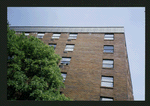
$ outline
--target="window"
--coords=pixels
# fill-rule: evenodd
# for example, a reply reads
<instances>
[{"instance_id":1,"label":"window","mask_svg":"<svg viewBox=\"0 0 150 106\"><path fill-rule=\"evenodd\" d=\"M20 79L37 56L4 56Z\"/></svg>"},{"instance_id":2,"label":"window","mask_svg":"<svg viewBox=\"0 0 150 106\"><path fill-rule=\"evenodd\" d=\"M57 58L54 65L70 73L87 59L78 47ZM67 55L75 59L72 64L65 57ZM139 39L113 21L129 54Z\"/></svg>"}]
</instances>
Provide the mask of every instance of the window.
<instances>
[{"instance_id":1,"label":"window","mask_svg":"<svg viewBox=\"0 0 150 106\"><path fill-rule=\"evenodd\" d=\"M25 36L28 36L29 34L30 33L26 33L25 31Z\"/></svg>"},{"instance_id":2,"label":"window","mask_svg":"<svg viewBox=\"0 0 150 106\"><path fill-rule=\"evenodd\" d=\"M105 46L107 45L104 46L104 51L102 52L107 53L113 53L114 51L114 46L112 45Z\"/></svg>"},{"instance_id":3,"label":"window","mask_svg":"<svg viewBox=\"0 0 150 106\"><path fill-rule=\"evenodd\" d=\"M59 39L59 38L61 34L53 34L52 39Z\"/></svg>"},{"instance_id":4,"label":"window","mask_svg":"<svg viewBox=\"0 0 150 106\"><path fill-rule=\"evenodd\" d=\"M105 34L104 40L114 40L114 34Z\"/></svg>"},{"instance_id":5,"label":"window","mask_svg":"<svg viewBox=\"0 0 150 106\"><path fill-rule=\"evenodd\" d=\"M103 68L113 68L114 61L112 60L105 60L104 58L103 63Z\"/></svg>"},{"instance_id":6,"label":"window","mask_svg":"<svg viewBox=\"0 0 150 106\"><path fill-rule=\"evenodd\" d=\"M44 33L38 33L37 36L37 38L44 38L42 37L46 34Z\"/></svg>"},{"instance_id":7,"label":"window","mask_svg":"<svg viewBox=\"0 0 150 106\"><path fill-rule=\"evenodd\" d=\"M71 45L67 44L65 50L63 51L73 51L74 47L74 45Z\"/></svg>"},{"instance_id":8,"label":"window","mask_svg":"<svg viewBox=\"0 0 150 106\"><path fill-rule=\"evenodd\" d=\"M54 47L54 51L56 47L56 44L49 44L49 46L53 46Z\"/></svg>"},{"instance_id":9,"label":"window","mask_svg":"<svg viewBox=\"0 0 150 106\"><path fill-rule=\"evenodd\" d=\"M61 73L61 76L63 77L63 81L64 83L67 75L67 73Z\"/></svg>"},{"instance_id":10,"label":"window","mask_svg":"<svg viewBox=\"0 0 150 106\"><path fill-rule=\"evenodd\" d=\"M113 77L103 76L102 77L101 82L101 86L109 87L113 87Z\"/></svg>"},{"instance_id":11,"label":"window","mask_svg":"<svg viewBox=\"0 0 150 106\"><path fill-rule=\"evenodd\" d=\"M22 34L22 32L17 32L19 31L15 32L15 34Z\"/></svg>"},{"instance_id":12,"label":"window","mask_svg":"<svg viewBox=\"0 0 150 106\"><path fill-rule=\"evenodd\" d=\"M113 98L109 97L100 97L100 101L113 101Z\"/></svg>"},{"instance_id":13,"label":"window","mask_svg":"<svg viewBox=\"0 0 150 106\"><path fill-rule=\"evenodd\" d=\"M71 58L69 57L65 57L67 58L62 57L61 64L65 65L69 65L70 63Z\"/></svg>"},{"instance_id":14,"label":"window","mask_svg":"<svg viewBox=\"0 0 150 106\"><path fill-rule=\"evenodd\" d=\"M68 39L77 39L77 34L70 34Z\"/></svg>"}]
</instances>

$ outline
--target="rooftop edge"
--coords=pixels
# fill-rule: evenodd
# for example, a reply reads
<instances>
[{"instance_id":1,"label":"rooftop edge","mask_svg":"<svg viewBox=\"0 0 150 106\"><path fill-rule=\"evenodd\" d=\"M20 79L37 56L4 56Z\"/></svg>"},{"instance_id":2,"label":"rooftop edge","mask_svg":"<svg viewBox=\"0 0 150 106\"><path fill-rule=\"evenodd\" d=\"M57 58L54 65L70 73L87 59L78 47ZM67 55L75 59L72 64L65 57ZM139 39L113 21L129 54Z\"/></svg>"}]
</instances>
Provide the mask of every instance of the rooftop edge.
<instances>
[{"instance_id":1,"label":"rooftop edge","mask_svg":"<svg viewBox=\"0 0 150 106\"><path fill-rule=\"evenodd\" d=\"M124 28L124 26L8 26L12 28L19 27L21 28L22 27L26 28L25 27L39 28Z\"/></svg>"}]
</instances>

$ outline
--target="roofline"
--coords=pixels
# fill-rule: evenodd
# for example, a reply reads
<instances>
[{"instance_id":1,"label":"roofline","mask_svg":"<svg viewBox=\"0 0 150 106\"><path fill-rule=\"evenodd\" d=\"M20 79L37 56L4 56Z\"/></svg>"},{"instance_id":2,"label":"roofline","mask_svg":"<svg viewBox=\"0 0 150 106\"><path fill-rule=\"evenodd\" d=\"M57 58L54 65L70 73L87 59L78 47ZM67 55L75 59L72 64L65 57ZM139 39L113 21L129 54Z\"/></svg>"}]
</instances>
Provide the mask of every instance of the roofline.
<instances>
[{"instance_id":1,"label":"roofline","mask_svg":"<svg viewBox=\"0 0 150 106\"><path fill-rule=\"evenodd\" d=\"M67 26L10 26L10 29L14 29L15 31L22 32L22 31L25 32L66 32L73 33L80 32L84 33L82 32L101 33L124 33L124 27L118 26L119 27L115 26L117 27L113 26L109 26L97 27L99 26L95 27L87 27L89 26L84 27L78 26L79 27L75 26L69 26L71 27Z\"/></svg>"},{"instance_id":2,"label":"roofline","mask_svg":"<svg viewBox=\"0 0 150 106\"><path fill-rule=\"evenodd\" d=\"M37 28L124 28L124 26L8 26L12 28L19 27L20 28L25 27L23 28L27 27L30 28L28 27Z\"/></svg>"}]
</instances>

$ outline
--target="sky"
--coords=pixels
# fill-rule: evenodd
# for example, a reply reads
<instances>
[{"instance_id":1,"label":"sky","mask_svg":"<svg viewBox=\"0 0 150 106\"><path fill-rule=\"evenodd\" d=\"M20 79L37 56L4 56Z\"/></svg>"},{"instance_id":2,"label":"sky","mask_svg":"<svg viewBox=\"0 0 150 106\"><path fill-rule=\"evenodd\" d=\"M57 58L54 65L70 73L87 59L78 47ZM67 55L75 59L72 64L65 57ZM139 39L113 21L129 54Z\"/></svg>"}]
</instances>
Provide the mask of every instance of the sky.
<instances>
[{"instance_id":1,"label":"sky","mask_svg":"<svg viewBox=\"0 0 150 106\"><path fill-rule=\"evenodd\" d=\"M136 101L144 101L145 99L145 7L7 7L7 18L9 22L10 26L89 26L93 27L104 26L124 26L125 30L125 35L127 48L129 64L130 68L132 82L134 99Z\"/></svg>"}]
</instances>

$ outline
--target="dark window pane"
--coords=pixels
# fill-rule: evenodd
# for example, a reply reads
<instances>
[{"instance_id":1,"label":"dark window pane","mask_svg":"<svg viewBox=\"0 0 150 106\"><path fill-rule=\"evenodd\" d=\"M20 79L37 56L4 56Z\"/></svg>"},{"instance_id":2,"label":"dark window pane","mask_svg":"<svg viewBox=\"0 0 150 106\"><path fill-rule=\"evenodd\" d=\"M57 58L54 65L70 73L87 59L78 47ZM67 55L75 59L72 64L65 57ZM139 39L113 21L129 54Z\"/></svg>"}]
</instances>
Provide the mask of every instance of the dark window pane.
<instances>
[{"instance_id":1,"label":"dark window pane","mask_svg":"<svg viewBox=\"0 0 150 106\"><path fill-rule=\"evenodd\" d=\"M104 46L104 49L114 49L114 47L112 46Z\"/></svg>"},{"instance_id":2,"label":"dark window pane","mask_svg":"<svg viewBox=\"0 0 150 106\"><path fill-rule=\"evenodd\" d=\"M105 50L102 52L109 53L113 53L113 50Z\"/></svg>"}]
</instances>

